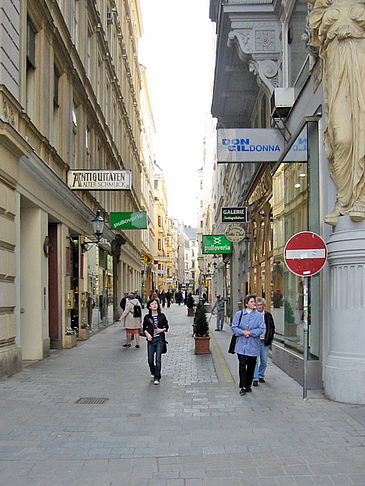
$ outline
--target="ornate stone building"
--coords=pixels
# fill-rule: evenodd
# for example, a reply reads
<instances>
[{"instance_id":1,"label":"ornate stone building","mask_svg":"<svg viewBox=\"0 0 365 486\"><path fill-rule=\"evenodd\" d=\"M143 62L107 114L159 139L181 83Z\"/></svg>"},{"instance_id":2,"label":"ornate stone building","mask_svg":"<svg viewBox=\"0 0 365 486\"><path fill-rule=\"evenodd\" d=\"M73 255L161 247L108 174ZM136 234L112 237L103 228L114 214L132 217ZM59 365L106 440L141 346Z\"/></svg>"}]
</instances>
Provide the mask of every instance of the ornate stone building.
<instances>
[{"instance_id":1,"label":"ornate stone building","mask_svg":"<svg viewBox=\"0 0 365 486\"><path fill-rule=\"evenodd\" d=\"M328 263L319 274L311 278L307 375L309 388L324 388L326 394L334 400L365 403L365 372L365 348L360 342L364 342L365 332L362 325L364 308L363 289L364 253L361 247L364 241L362 194L358 184L354 190L357 199L352 206L347 204L343 195L347 191L336 174L357 174L356 179L362 183L365 173L358 170L361 161L352 160L353 170L340 172L349 161L341 160L341 153L364 153L357 150L363 139L355 136L362 124L356 115L356 102L351 106L350 80L346 75L351 72L358 88L363 77L357 70L355 61L345 72L332 54L342 48L345 53L351 34L342 38L340 22L346 15L346 5L339 2L338 36L335 17L330 40L325 42L326 29L319 30L326 5L315 1L310 25L315 29L314 42L320 49L321 59L313 43L309 22L312 6L303 0L284 2L273 0L228 0L224 2L210 0L210 19L216 23L217 40L216 63L212 108L212 115L217 118L218 128L275 128L281 132L285 147L275 164L262 159L260 163L223 164L218 169L216 197L211 201L216 234L221 232L221 205L248 205L249 223L246 231L250 245L241 244L231 259L238 282L232 286L232 293L239 292L233 299L240 301L247 291L264 296L275 320L276 333L272 348L272 360L299 382L303 384L304 350L304 280L290 273L282 261L286 241L297 232L309 230L321 235L328 246ZM340 83L344 98L335 103L328 93ZM346 315L351 316L344 340L340 337ZM343 119L344 113L352 113L356 126ZM357 25L352 36L360 44ZM347 128L337 133L332 125ZM322 79L322 59L326 64ZM334 179L330 178L329 163ZM348 185L354 179L350 175Z\"/></svg>"},{"instance_id":2,"label":"ornate stone building","mask_svg":"<svg viewBox=\"0 0 365 486\"><path fill-rule=\"evenodd\" d=\"M2 45L0 56L0 122L2 135L0 141L0 233L0 376L6 376L21 368L21 359L34 360L41 359L48 355L50 348L64 346L66 328L71 327L78 331L84 323L96 328L115 318L121 290L141 288L141 250L147 246L148 240L141 242L141 231L112 232L109 225L111 211L141 211L141 175L144 169L141 160L141 111L140 106L141 72L137 57L138 41L142 33L138 0L103 1L79 0L12 0L0 14ZM70 169L131 170L132 191L72 191L67 184L67 174ZM102 242L88 251L85 244L93 234L92 220L98 209L106 222Z\"/></svg>"}]
</instances>

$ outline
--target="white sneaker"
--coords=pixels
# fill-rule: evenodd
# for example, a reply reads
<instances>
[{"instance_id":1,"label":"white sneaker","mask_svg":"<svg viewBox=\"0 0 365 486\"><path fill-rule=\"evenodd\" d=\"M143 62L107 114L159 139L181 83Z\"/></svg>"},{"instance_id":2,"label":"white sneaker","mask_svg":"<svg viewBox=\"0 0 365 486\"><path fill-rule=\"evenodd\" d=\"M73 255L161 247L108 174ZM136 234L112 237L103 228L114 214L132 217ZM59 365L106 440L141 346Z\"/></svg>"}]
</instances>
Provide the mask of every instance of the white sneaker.
<instances>
[{"instance_id":1,"label":"white sneaker","mask_svg":"<svg viewBox=\"0 0 365 486\"><path fill-rule=\"evenodd\" d=\"M160 384L159 380L154 380L154 385L159 385Z\"/></svg>"}]
</instances>

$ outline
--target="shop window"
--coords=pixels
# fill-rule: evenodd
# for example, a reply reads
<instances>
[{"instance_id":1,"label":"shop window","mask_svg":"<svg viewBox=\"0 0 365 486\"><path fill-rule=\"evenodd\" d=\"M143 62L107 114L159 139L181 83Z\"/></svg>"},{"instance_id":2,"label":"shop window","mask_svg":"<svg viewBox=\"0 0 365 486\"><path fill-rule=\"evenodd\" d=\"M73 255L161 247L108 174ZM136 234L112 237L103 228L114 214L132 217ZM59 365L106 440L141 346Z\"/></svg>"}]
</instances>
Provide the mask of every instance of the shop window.
<instances>
[{"instance_id":1,"label":"shop window","mask_svg":"<svg viewBox=\"0 0 365 486\"><path fill-rule=\"evenodd\" d=\"M307 140L307 127L303 130L297 138L274 174L273 179L273 198L274 204L271 218L274 232L273 245L273 255L271 261L271 289L272 311L276 328L275 341L299 354L303 354L304 298L304 283L303 278L292 274L285 265L282 258L286 242L295 234L301 231L309 230L316 231L314 225L317 215L311 222L309 211L310 205L314 214L318 215L318 206L314 207L318 198L315 188L311 191L311 180L318 181L318 153L317 126L316 122L310 122L316 126L312 131L313 141ZM313 282L313 298L310 297L310 340L311 344L310 355L312 359L319 358L319 279ZM311 142L312 150L308 150L308 143ZM280 203L285 197L285 204Z\"/></svg>"}]
</instances>

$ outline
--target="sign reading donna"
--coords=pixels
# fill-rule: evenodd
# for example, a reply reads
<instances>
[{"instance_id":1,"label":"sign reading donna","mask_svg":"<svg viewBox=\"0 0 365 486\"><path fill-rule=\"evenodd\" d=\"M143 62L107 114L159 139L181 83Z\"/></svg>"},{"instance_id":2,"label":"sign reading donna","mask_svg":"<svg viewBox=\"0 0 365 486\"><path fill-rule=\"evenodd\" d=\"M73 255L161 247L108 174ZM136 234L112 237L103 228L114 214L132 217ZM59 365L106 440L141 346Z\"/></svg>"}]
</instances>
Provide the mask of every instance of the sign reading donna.
<instances>
[{"instance_id":1,"label":"sign reading donna","mask_svg":"<svg viewBox=\"0 0 365 486\"><path fill-rule=\"evenodd\" d=\"M147 212L111 212L110 217L111 229L125 230L132 229L147 229Z\"/></svg>"},{"instance_id":2,"label":"sign reading donna","mask_svg":"<svg viewBox=\"0 0 365 486\"><path fill-rule=\"evenodd\" d=\"M283 152L285 142L279 130L277 129L217 129L217 163L262 162L276 162Z\"/></svg>"},{"instance_id":3,"label":"sign reading donna","mask_svg":"<svg viewBox=\"0 0 365 486\"><path fill-rule=\"evenodd\" d=\"M95 190L99 191L110 190L131 190L131 170L69 170L67 174L67 179L68 187L74 190Z\"/></svg>"},{"instance_id":4,"label":"sign reading donna","mask_svg":"<svg viewBox=\"0 0 365 486\"><path fill-rule=\"evenodd\" d=\"M223 235L203 235L202 238L203 254L228 254L232 253L232 242L228 241L228 239Z\"/></svg>"}]
</instances>

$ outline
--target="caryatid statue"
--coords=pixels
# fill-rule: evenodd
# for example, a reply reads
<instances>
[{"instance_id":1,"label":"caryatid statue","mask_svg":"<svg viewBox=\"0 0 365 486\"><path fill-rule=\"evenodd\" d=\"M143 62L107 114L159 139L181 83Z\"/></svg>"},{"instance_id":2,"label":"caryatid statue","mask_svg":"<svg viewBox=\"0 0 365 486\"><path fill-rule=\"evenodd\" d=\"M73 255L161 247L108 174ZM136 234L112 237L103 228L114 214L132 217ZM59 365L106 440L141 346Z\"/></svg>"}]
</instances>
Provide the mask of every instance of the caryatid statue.
<instances>
[{"instance_id":1,"label":"caryatid statue","mask_svg":"<svg viewBox=\"0 0 365 486\"><path fill-rule=\"evenodd\" d=\"M349 215L353 221L362 221L365 217L365 0L307 0L314 5L310 17L310 26L313 32L313 44L319 48L320 56L323 60L323 78L324 98L326 106L326 129L324 135L326 153L330 164L330 173L337 187L337 199L334 211L325 217L326 223L336 226L339 215Z\"/></svg>"}]
</instances>

